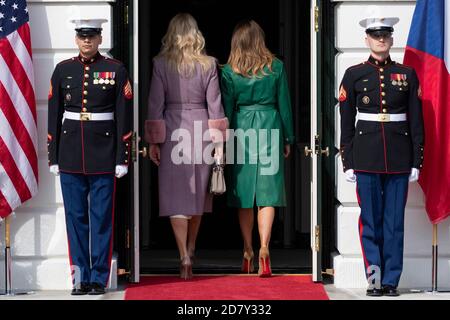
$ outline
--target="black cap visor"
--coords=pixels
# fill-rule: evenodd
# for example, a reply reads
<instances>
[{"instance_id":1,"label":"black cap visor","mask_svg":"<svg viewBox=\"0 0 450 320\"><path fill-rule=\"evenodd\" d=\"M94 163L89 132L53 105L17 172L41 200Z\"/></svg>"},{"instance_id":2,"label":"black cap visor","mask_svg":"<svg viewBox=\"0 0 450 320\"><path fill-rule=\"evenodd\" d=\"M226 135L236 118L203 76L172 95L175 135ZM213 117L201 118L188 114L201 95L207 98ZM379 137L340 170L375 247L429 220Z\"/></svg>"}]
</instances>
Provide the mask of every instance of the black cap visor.
<instances>
[{"instance_id":1,"label":"black cap visor","mask_svg":"<svg viewBox=\"0 0 450 320\"><path fill-rule=\"evenodd\" d=\"M78 28L80 29L75 29L76 31L77 36L82 37L91 37L102 34L101 33L102 28Z\"/></svg>"},{"instance_id":2,"label":"black cap visor","mask_svg":"<svg viewBox=\"0 0 450 320\"><path fill-rule=\"evenodd\" d=\"M376 27L368 29L366 29L366 33L375 37L385 36L390 35L392 35L394 28L393 27L379 26L381 27Z\"/></svg>"}]
</instances>

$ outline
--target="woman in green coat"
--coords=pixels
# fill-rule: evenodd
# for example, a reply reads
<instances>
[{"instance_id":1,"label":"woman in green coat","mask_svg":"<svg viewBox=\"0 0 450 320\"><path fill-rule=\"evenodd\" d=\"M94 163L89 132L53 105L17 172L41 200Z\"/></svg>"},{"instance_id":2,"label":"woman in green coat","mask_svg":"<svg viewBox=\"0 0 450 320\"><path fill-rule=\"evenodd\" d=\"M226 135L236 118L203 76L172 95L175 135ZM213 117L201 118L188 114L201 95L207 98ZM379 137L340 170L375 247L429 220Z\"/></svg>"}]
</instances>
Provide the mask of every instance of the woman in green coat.
<instances>
[{"instance_id":1,"label":"woman in green coat","mask_svg":"<svg viewBox=\"0 0 450 320\"><path fill-rule=\"evenodd\" d=\"M255 203L258 207L258 224L261 246L259 253L259 275L263 277L271 276L269 252L268 248L275 211L274 207L286 206L284 175L284 159L290 154L290 146L294 141L292 115L287 79L283 64L266 48L264 32L254 20L239 23L233 32L230 57L222 72L221 85L224 108L227 117L231 122L230 129L235 130L227 145L227 163L232 164L227 167L227 201L229 206L239 208L239 220L244 243L244 252L242 271L248 273L253 271L252 231L254 222L253 208Z\"/></svg>"}]
</instances>

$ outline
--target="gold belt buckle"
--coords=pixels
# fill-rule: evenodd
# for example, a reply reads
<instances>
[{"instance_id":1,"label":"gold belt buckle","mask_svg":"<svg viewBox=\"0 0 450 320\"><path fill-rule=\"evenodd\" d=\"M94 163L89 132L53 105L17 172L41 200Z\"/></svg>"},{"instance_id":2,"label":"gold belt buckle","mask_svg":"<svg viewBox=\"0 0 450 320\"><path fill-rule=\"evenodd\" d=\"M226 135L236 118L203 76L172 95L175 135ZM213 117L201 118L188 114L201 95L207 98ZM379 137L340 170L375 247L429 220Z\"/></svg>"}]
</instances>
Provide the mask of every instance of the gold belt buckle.
<instances>
[{"instance_id":1,"label":"gold belt buckle","mask_svg":"<svg viewBox=\"0 0 450 320\"><path fill-rule=\"evenodd\" d=\"M87 121L91 120L91 113L85 112L81 112L80 115L80 121Z\"/></svg>"},{"instance_id":2,"label":"gold belt buckle","mask_svg":"<svg viewBox=\"0 0 450 320\"><path fill-rule=\"evenodd\" d=\"M379 115L378 113L378 118L380 122L390 122L390 115L388 114L384 114L380 113Z\"/></svg>"}]
</instances>

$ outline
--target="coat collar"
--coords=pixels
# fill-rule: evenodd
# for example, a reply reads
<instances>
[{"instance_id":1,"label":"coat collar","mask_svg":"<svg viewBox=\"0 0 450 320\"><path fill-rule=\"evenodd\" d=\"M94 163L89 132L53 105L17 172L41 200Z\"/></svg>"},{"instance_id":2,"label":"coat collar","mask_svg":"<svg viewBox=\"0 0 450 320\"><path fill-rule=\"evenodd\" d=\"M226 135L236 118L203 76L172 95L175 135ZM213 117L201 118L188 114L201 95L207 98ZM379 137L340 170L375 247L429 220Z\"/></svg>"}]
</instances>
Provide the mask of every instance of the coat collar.
<instances>
[{"instance_id":1,"label":"coat collar","mask_svg":"<svg viewBox=\"0 0 450 320\"><path fill-rule=\"evenodd\" d=\"M382 67L383 66L389 65L393 63L390 56L388 56L386 60L382 61L375 59L371 54L367 61L372 64L376 66Z\"/></svg>"},{"instance_id":2,"label":"coat collar","mask_svg":"<svg viewBox=\"0 0 450 320\"><path fill-rule=\"evenodd\" d=\"M103 56L98 52L90 59L86 59L81 56L81 54L78 55L78 59L81 63L86 64L90 64L95 62L103 58Z\"/></svg>"}]
</instances>

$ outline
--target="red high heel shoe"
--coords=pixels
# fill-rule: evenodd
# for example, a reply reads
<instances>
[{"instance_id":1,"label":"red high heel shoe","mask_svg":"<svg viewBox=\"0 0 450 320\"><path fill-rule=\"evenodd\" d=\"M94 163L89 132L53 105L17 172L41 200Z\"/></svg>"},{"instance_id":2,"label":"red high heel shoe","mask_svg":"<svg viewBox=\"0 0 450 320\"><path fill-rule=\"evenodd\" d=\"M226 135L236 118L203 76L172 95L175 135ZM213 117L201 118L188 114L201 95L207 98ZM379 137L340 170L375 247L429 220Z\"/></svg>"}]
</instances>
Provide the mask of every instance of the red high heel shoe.
<instances>
[{"instance_id":1,"label":"red high heel shoe","mask_svg":"<svg viewBox=\"0 0 450 320\"><path fill-rule=\"evenodd\" d=\"M271 277L272 275L270 260L269 251L267 247L261 247L260 251L259 252L259 269L258 273L259 277Z\"/></svg>"},{"instance_id":2,"label":"red high heel shoe","mask_svg":"<svg viewBox=\"0 0 450 320\"><path fill-rule=\"evenodd\" d=\"M244 273L250 274L250 273L254 272L254 263L253 265L254 254L253 252L249 253L246 251L244 251L243 259L242 263L241 272Z\"/></svg>"},{"instance_id":3,"label":"red high heel shoe","mask_svg":"<svg viewBox=\"0 0 450 320\"><path fill-rule=\"evenodd\" d=\"M192 268L192 263L189 257L190 256L186 256L182 258L180 264L180 278L186 280L190 279L193 277Z\"/></svg>"}]
</instances>

